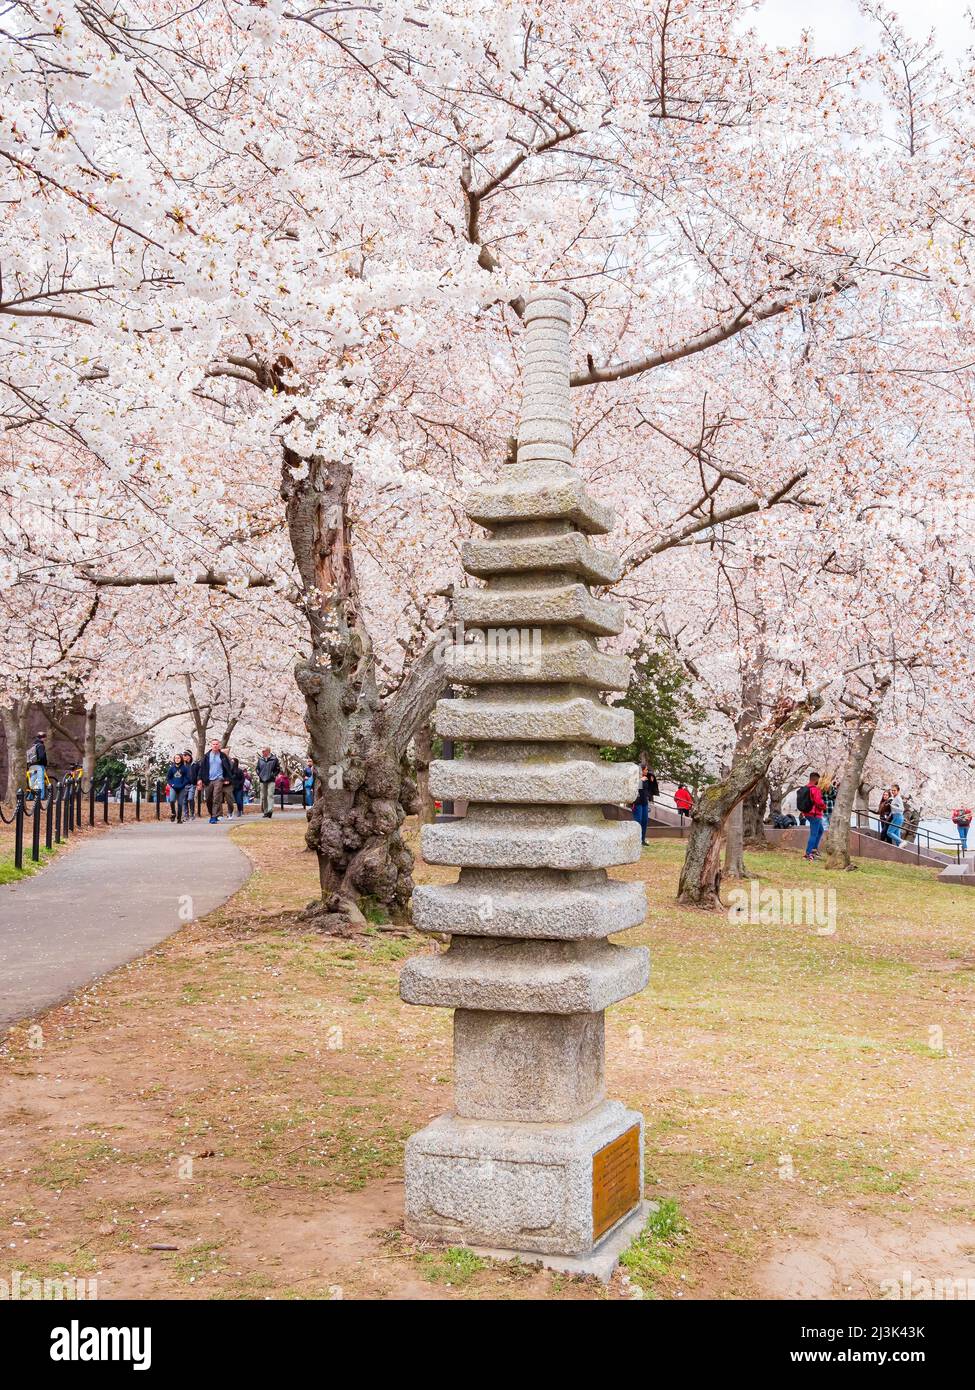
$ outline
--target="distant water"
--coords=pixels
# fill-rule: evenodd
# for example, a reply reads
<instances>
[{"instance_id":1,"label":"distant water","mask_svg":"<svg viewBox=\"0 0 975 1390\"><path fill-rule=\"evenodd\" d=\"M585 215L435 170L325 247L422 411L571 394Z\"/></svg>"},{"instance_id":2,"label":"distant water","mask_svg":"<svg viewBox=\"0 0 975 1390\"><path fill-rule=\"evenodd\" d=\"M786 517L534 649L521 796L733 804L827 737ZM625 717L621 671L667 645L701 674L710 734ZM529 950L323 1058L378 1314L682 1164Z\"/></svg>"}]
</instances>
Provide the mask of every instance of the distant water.
<instances>
[{"instance_id":1,"label":"distant water","mask_svg":"<svg viewBox=\"0 0 975 1390\"><path fill-rule=\"evenodd\" d=\"M958 842L958 835L957 830L950 818L922 818L919 824L920 831L929 831L932 836L939 836L943 839L932 840L932 848L950 849L952 845ZM877 823L875 813L871 814L870 828L876 829ZM856 822L855 816L851 816L851 825L855 826ZM949 844L943 844L941 840L947 840ZM922 847L925 840L922 834Z\"/></svg>"},{"instance_id":2,"label":"distant water","mask_svg":"<svg viewBox=\"0 0 975 1390\"><path fill-rule=\"evenodd\" d=\"M956 840L958 839L958 832L950 818L922 818L920 822L920 828Z\"/></svg>"}]
</instances>

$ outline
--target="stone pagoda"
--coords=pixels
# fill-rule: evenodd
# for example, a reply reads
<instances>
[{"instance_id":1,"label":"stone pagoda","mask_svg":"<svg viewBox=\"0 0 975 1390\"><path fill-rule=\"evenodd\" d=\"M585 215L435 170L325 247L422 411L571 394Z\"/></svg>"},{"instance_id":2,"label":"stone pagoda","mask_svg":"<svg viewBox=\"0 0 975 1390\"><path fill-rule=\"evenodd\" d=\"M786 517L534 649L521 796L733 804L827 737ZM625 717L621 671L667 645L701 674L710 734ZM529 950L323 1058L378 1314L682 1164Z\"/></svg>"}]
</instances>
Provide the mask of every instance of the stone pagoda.
<instances>
[{"instance_id":1,"label":"stone pagoda","mask_svg":"<svg viewBox=\"0 0 975 1390\"><path fill-rule=\"evenodd\" d=\"M635 821L605 819L603 804L631 802L637 793L637 767L600 759L599 747L631 743L633 714L605 704L598 692L626 690L630 663L600 651L595 639L622 631L622 608L590 592L619 578L618 558L589 539L612 529L612 514L590 496L574 466L569 394L570 298L559 291L543 291L527 300L523 406L516 461L467 500L466 512L488 535L464 545L463 567L484 584L460 593L455 610L467 633L448 653L453 681L470 695L438 702L437 733L464 745L466 757L430 765L431 794L470 803L466 818L423 827L422 849L427 862L460 867L457 883L415 889L413 918L420 931L450 935L449 950L408 960L400 980L405 1002L454 1009L454 1106L409 1140L406 1151L406 1226L411 1234L608 1277L618 1253L642 1226L642 1116L604 1095L604 1010L645 987L650 969L647 948L609 944L608 936L641 923L646 911L642 884L610 881L605 868L640 858L640 831Z\"/></svg>"}]
</instances>

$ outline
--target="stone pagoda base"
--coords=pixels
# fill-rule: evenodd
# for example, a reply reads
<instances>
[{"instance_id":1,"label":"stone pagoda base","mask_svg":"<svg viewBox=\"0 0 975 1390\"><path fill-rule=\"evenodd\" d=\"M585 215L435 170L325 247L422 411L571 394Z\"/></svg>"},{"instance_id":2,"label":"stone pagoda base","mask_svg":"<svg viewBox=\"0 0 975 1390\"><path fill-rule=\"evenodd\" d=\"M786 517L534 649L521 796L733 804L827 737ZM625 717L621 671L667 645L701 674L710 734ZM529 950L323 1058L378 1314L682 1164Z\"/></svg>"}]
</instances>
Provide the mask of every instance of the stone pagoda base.
<instances>
[{"instance_id":1,"label":"stone pagoda base","mask_svg":"<svg viewBox=\"0 0 975 1390\"><path fill-rule=\"evenodd\" d=\"M520 1253L525 1259L548 1255L596 1261L620 1226L642 1209L643 1117L609 1099L578 1119L563 1123L509 1122L463 1119L451 1113L440 1117L407 1141L406 1162L409 1178L406 1202L407 1227L413 1236L459 1245L504 1250L509 1258Z\"/></svg>"}]
</instances>

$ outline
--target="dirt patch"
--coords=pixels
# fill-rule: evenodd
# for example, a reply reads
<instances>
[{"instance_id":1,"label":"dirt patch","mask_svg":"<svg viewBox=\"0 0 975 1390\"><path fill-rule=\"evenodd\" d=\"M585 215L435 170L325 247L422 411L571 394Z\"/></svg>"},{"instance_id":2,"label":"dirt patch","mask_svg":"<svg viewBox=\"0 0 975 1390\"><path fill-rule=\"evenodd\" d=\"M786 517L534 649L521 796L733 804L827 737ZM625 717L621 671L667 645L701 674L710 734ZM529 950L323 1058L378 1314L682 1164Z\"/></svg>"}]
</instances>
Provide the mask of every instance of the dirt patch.
<instances>
[{"instance_id":1,"label":"dirt patch","mask_svg":"<svg viewBox=\"0 0 975 1390\"><path fill-rule=\"evenodd\" d=\"M761 1297L781 1299L913 1298L926 1291L926 1283L942 1297L975 1297L975 1224L935 1225L909 1215L898 1221L860 1217L802 1241L780 1243L756 1273L756 1287ZM822 1219L818 1212L810 1219Z\"/></svg>"},{"instance_id":2,"label":"dirt patch","mask_svg":"<svg viewBox=\"0 0 975 1390\"><path fill-rule=\"evenodd\" d=\"M398 998L398 971L408 955L440 948L415 934L403 940L373 930L350 942L318 935L298 915L315 893L316 865L302 844L303 822L247 822L232 833L258 870L229 904L40 1018L43 1046L26 1024L12 1030L0 1052L0 1212L10 1270L97 1278L102 1296L185 1298L613 1298L634 1296L619 1275L610 1288L413 1243L403 1233L401 1180L404 1139L450 1105L451 1020L445 1011L408 1008ZM879 865L836 877L838 931L830 938L799 926L751 926L673 906L681 845L659 840L623 876L646 880L648 923L628 938L651 945L652 985L607 1015L608 1090L647 1117L647 1195L678 1206L682 1223L670 1249L647 1251L639 1284L648 1297L877 1297L880 1279L923 1268L926 1277L968 1276L975 1193L971 1103L975 1058L970 1026L975 984L967 971L937 972L931 961L968 961L975 953L970 890L946 888L924 870ZM749 856L749 866L771 885L804 886L821 880L823 870L783 853ZM420 880L452 876L419 863Z\"/></svg>"}]
</instances>

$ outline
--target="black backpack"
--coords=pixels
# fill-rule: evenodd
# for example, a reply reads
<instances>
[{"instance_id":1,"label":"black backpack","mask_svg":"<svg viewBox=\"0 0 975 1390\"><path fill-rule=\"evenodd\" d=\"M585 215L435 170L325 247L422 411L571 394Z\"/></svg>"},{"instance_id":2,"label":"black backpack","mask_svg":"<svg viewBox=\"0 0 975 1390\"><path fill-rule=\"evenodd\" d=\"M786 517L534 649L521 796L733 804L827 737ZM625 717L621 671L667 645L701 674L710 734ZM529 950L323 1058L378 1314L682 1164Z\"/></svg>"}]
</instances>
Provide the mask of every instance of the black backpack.
<instances>
[{"instance_id":1,"label":"black backpack","mask_svg":"<svg viewBox=\"0 0 975 1390\"><path fill-rule=\"evenodd\" d=\"M798 811L804 814L808 814L813 808L813 802L808 785L800 788L797 794L797 807Z\"/></svg>"}]
</instances>

